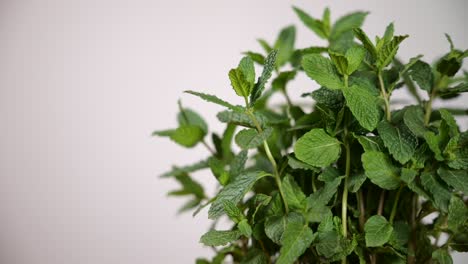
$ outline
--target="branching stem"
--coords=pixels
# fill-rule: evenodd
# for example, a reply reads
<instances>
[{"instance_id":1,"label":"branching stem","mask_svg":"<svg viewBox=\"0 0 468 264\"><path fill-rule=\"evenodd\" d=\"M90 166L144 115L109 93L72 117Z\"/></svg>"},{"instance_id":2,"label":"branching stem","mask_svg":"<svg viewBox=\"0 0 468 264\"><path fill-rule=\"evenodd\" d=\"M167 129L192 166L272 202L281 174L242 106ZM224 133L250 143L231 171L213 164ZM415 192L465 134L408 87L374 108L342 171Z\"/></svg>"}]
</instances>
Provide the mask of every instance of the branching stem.
<instances>
[{"instance_id":1,"label":"branching stem","mask_svg":"<svg viewBox=\"0 0 468 264\"><path fill-rule=\"evenodd\" d=\"M384 100L385 106L386 119L390 122L391 120L391 112L389 100L389 95L386 91L382 75L381 71L378 72L378 76L381 92L381 94Z\"/></svg>"}]
</instances>

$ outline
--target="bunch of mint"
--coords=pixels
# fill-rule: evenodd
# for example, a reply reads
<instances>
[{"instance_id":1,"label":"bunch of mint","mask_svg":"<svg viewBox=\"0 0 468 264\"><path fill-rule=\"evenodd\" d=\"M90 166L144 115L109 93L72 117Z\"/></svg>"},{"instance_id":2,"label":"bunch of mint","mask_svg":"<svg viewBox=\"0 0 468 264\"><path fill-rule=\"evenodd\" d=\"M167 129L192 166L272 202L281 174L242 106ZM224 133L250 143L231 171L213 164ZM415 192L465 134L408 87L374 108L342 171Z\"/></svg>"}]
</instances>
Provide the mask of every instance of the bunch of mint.
<instances>
[{"instance_id":1,"label":"bunch of mint","mask_svg":"<svg viewBox=\"0 0 468 264\"><path fill-rule=\"evenodd\" d=\"M215 249L216 254L212 260L198 259L196 263L222 263L229 260L235 263L452 263L451 251L468 251L468 234L466 196L468 192L468 131L461 132L454 116L467 116L467 109L445 108L433 109L434 100L449 100L468 90L468 72L459 73L468 51L457 50L447 34L450 50L431 65L418 56L405 61L397 60L398 49L408 35L394 35L394 26L390 23L382 36L372 41L361 28L367 12L357 12L346 15L331 23L329 9L325 10L321 19L314 18L299 8L293 8L301 21L319 37L327 41L328 46L295 47L295 26L282 29L274 45L258 40L265 53L246 52L239 65L227 73L234 92L244 100L245 105L234 105L213 95L192 91L186 92L224 108L216 117L227 126L222 134L210 133L207 124L198 113L180 104L179 128L153 132L159 136L168 137L179 145L189 148L202 143L210 153L208 157L194 164L174 167L162 176L174 178L182 186L168 195L191 197L181 211L194 210L196 214L206 206L209 218L217 222L224 214L233 222L229 230L212 229L201 237L200 242ZM297 74L305 74L321 87L302 96L310 102L310 107L296 104L288 95L288 84ZM207 169L219 182L219 191L215 197L207 196L202 185L191 177L192 172ZM417 103L392 110L392 95L396 89L407 89ZM284 105L269 108L268 101L277 92L286 98ZM259 74L255 72L255 62L264 68Z\"/></svg>"}]
</instances>

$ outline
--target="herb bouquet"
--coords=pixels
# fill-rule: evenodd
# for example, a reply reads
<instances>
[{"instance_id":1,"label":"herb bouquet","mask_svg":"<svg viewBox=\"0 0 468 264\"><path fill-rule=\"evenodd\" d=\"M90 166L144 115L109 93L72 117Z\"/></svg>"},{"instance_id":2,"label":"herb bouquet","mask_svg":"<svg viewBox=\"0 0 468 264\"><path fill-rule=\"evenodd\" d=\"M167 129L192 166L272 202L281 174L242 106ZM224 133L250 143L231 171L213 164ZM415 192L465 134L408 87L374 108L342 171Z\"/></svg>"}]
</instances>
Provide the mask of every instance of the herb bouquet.
<instances>
[{"instance_id":1,"label":"herb bouquet","mask_svg":"<svg viewBox=\"0 0 468 264\"><path fill-rule=\"evenodd\" d=\"M199 241L217 251L213 259L198 259L197 263L221 263L229 260L235 263L452 263L450 251L468 251L468 234L466 196L468 192L468 131L461 132L454 117L468 114L466 109L447 108L433 109L434 100L449 100L468 90L468 76L466 72L457 75L468 52L457 49L447 34L450 50L433 64L428 64L419 56L401 62L396 56L399 47L408 35L394 35L393 23L389 25L382 36L372 41L361 28L367 13L357 12L346 15L331 23L329 9L325 10L321 19L314 18L298 8L293 8L301 21L319 37L327 41L328 46L315 46L299 49L295 47L295 26L284 27L273 46L262 40L258 41L266 53L246 52L239 65L227 73L234 91L246 103L241 106L227 102L213 95L192 91L186 92L224 108L216 117L227 126L222 134L209 133L207 124L197 112L180 105L179 128L153 132L159 136L168 137L180 145L190 148L200 143L207 147L211 155L195 164L174 167L162 177L172 177L180 183L181 189L173 191L169 195L192 197L182 210L195 210L195 214L209 206L208 217L216 222L225 214L232 222L232 228L225 230L211 229ZM311 105L299 105L288 96L287 85L296 75L305 74L321 87L303 96ZM209 169L219 182L220 188L215 197L206 196L202 185L189 175L201 169ZM398 109L392 108L391 95L398 89L407 89L417 103ZM267 103L275 92L285 96L285 104L271 108ZM257 78L254 67L258 63L263 69Z\"/></svg>"}]
</instances>

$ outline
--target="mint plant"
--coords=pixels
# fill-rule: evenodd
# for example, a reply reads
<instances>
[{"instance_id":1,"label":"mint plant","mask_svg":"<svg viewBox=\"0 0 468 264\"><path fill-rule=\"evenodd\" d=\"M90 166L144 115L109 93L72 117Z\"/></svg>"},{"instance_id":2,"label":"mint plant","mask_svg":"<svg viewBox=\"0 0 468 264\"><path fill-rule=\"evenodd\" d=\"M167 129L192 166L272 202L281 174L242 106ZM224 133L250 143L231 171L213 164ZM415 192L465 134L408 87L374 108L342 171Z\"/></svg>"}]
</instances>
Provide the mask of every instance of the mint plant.
<instances>
[{"instance_id":1,"label":"mint plant","mask_svg":"<svg viewBox=\"0 0 468 264\"><path fill-rule=\"evenodd\" d=\"M182 187L168 195L191 197L181 211L208 209L208 217L214 221L213 229L203 235L199 241L217 252L212 259L197 259L196 263L222 263L229 260L236 263L452 263L451 251L468 252L468 233L466 197L468 193L468 131L461 131L454 116L467 116L467 110L448 107L433 109L433 101L450 100L468 91L468 72L461 72L463 59L468 56L468 50L457 49L447 34L450 50L432 64L425 62L420 55L407 60L399 60L396 55L408 35L395 35L393 23L388 26L383 35L372 41L361 28L367 12L350 13L331 23L329 9L324 10L322 18L314 18L295 6L295 12L306 27L326 42L328 46L295 47L295 26L283 28L273 45L264 40L259 40L263 53L249 51L228 74L234 92L242 98L243 105L227 102L214 95L193 91L187 93L220 106L223 110L217 114L218 120L227 126L221 134L209 131L208 125L199 114L179 103L178 128L153 132L157 136L167 137L183 147L190 148L202 143L207 149L207 157L194 164L177 166L161 176L176 179ZM321 87L301 96L310 101L310 106L297 104L288 96L289 82L299 74L304 74ZM190 174L200 169L212 174L219 183L219 192L211 198ZM407 89L416 102L397 109L392 104L392 95L398 89ZM267 102L275 92L285 96L285 103L271 108ZM232 221L232 227L226 230L216 229L216 223L224 215ZM255 62L262 68L260 73L255 72Z\"/></svg>"}]
</instances>

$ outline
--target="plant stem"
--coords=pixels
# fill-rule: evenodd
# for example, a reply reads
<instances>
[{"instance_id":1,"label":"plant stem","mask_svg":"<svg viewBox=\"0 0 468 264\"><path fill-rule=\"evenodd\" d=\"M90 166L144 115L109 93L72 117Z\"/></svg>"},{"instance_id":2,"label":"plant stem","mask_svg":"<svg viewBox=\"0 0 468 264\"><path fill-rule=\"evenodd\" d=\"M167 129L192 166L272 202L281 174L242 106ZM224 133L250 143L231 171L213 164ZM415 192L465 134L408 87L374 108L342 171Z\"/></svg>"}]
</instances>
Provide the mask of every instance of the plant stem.
<instances>
[{"instance_id":1,"label":"plant stem","mask_svg":"<svg viewBox=\"0 0 468 264\"><path fill-rule=\"evenodd\" d=\"M346 160L345 175L345 179L343 192L342 199L342 222L343 234L344 238L347 238L347 214L348 192L348 182L350 171L351 156L349 143L347 138L348 134L346 127L345 128L345 132L344 136L345 136L344 140L346 153ZM346 257L342 257L342 263L344 264L348 263Z\"/></svg>"},{"instance_id":2,"label":"plant stem","mask_svg":"<svg viewBox=\"0 0 468 264\"><path fill-rule=\"evenodd\" d=\"M417 201L418 203L417 195L413 193L411 203L411 211L410 222L411 226L410 239L408 245L409 252L408 256L407 261L408 264L414 264L415 262L415 255L414 257L416 246L415 240L416 238L416 219Z\"/></svg>"},{"instance_id":3,"label":"plant stem","mask_svg":"<svg viewBox=\"0 0 468 264\"><path fill-rule=\"evenodd\" d=\"M216 153L206 142L204 139L201 141L202 143L212 155L215 155Z\"/></svg>"},{"instance_id":4,"label":"plant stem","mask_svg":"<svg viewBox=\"0 0 468 264\"><path fill-rule=\"evenodd\" d=\"M383 210L384 206L385 192L385 190L382 190L380 197L379 202L378 208L377 215L382 215Z\"/></svg>"},{"instance_id":5,"label":"plant stem","mask_svg":"<svg viewBox=\"0 0 468 264\"><path fill-rule=\"evenodd\" d=\"M400 195L403 188L403 185L401 185L396 194L396 196L393 205L389 220L390 224L393 224L393 222L396 212L396 208L397 210Z\"/></svg>"},{"instance_id":6,"label":"plant stem","mask_svg":"<svg viewBox=\"0 0 468 264\"><path fill-rule=\"evenodd\" d=\"M278 167L276 162L273 156L266 140L264 140L263 143L266 154L273 168L274 173L274 177L277 185L284 204L286 213L287 215L289 212L289 208L285 198L284 192L282 186L281 179L278 171ZM249 107L246 112L251 119L255 126L258 132L258 133L262 133L263 131L258 121L252 111Z\"/></svg>"},{"instance_id":7,"label":"plant stem","mask_svg":"<svg viewBox=\"0 0 468 264\"><path fill-rule=\"evenodd\" d=\"M361 232L364 230L365 218L365 208L364 201L363 197L362 190L358 190L358 191L356 194L358 203L359 211L359 225Z\"/></svg>"},{"instance_id":8,"label":"plant stem","mask_svg":"<svg viewBox=\"0 0 468 264\"><path fill-rule=\"evenodd\" d=\"M389 99L389 94L387 94L384 83L381 71L378 71L378 76L381 92L383 98L385 103L385 109L386 117L387 121L391 122L391 113Z\"/></svg>"}]
</instances>

